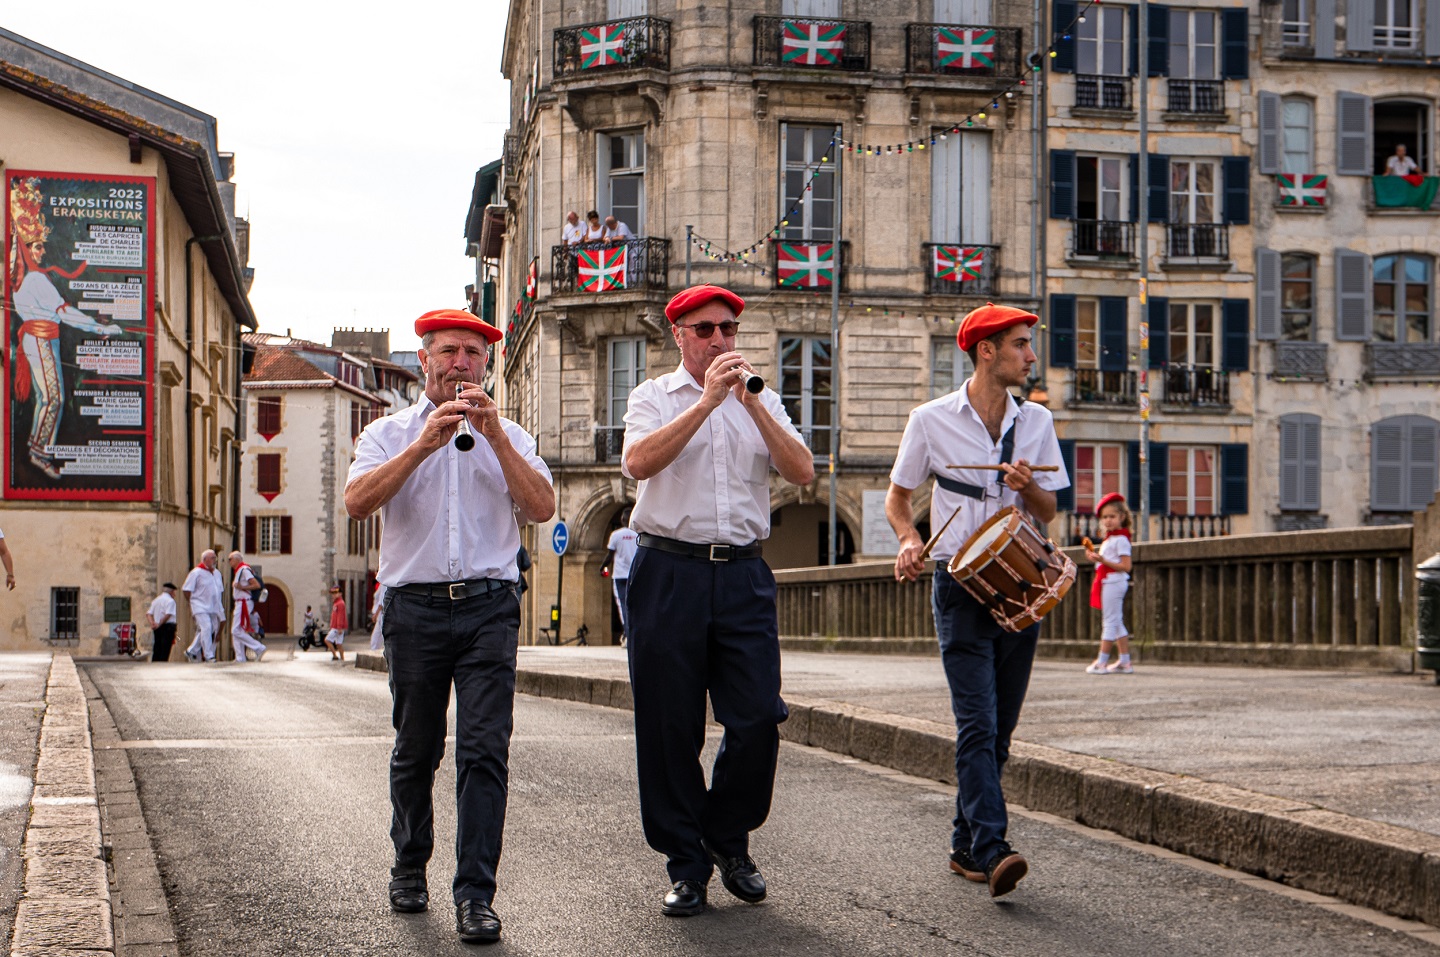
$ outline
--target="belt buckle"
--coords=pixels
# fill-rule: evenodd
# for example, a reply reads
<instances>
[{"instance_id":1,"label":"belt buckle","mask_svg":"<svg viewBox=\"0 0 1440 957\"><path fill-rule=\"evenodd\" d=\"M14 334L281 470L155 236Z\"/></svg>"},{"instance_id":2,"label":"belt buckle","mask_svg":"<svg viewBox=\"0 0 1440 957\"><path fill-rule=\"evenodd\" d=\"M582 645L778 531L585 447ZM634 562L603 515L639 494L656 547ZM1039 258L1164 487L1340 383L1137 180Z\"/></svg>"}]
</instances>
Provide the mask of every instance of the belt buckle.
<instances>
[{"instance_id":1,"label":"belt buckle","mask_svg":"<svg viewBox=\"0 0 1440 957\"><path fill-rule=\"evenodd\" d=\"M732 558L732 546L724 544L713 544L708 547L710 547L709 560L713 562L729 562Z\"/></svg>"},{"instance_id":2,"label":"belt buckle","mask_svg":"<svg viewBox=\"0 0 1440 957\"><path fill-rule=\"evenodd\" d=\"M450 600L455 601L462 600L467 597L465 590L466 586L462 581L455 583L450 583L448 586ZM461 590L457 593L457 589Z\"/></svg>"}]
</instances>

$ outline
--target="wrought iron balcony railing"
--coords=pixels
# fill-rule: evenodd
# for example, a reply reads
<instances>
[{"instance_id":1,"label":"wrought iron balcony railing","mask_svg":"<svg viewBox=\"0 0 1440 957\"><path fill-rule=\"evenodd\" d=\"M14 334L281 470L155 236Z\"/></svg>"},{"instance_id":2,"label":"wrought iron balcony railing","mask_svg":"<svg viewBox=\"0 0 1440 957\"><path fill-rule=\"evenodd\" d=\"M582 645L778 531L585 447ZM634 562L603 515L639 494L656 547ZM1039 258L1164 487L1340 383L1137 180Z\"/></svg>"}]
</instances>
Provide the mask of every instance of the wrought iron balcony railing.
<instances>
[{"instance_id":1,"label":"wrought iron balcony railing","mask_svg":"<svg viewBox=\"0 0 1440 957\"><path fill-rule=\"evenodd\" d=\"M926 293L934 295L961 295L988 296L994 294L999 271L998 256L1001 247L997 245L979 245L926 243L922 245L924 267L926 271Z\"/></svg>"},{"instance_id":2,"label":"wrought iron balcony railing","mask_svg":"<svg viewBox=\"0 0 1440 957\"><path fill-rule=\"evenodd\" d=\"M1020 28L927 23L913 23L906 26L906 69L908 73L985 77L990 76L1012 77L1021 73Z\"/></svg>"},{"instance_id":3,"label":"wrought iron balcony railing","mask_svg":"<svg viewBox=\"0 0 1440 957\"><path fill-rule=\"evenodd\" d=\"M670 240L661 238L635 238L619 243L598 242L553 246L551 264L551 295L600 294L629 291L662 291L668 288Z\"/></svg>"},{"instance_id":4,"label":"wrought iron balcony railing","mask_svg":"<svg viewBox=\"0 0 1440 957\"><path fill-rule=\"evenodd\" d=\"M1170 78L1168 82L1167 112L1174 114L1188 114L1198 116L1223 116L1226 112L1224 96L1224 84L1222 80L1200 79L1182 79Z\"/></svg>"},{"instance_id":5,"label":"wrought iron balcony railing","mask_svg":"<svg viewBox=\"0 0 1440 957\"><path fill-rule=\"evenodd\" d=\"M756 16L754 20L754 65L761 66L806 69L830 69L864 73L870 69L871 25L868 21L794 17Z\"/></svg>"},{"instance_id":6,"label":"wrought iron balcony railing","mask_svg":"<svg viewBox=\"0 0 1440 957\"><path fill-rule=\"evenodd\" d=\"M595 464L620 464L622 455L625 426L602 426L594 428L595 450Z\"/></svg>"},{"instance_id":7,"label":"wrought iron balcony railing","mask_svg":"<svg viewBox=\"0 0 1440 957\"><path fill-rule=\"evenodd\" d=\"M1167 259L1229 260L1228 225L1221 223L1168 223L1167 228Z\"/></svg>"},{"instance_id":8,"label":"wrought iron balcony railing","mask_svg":"<svg viewBox=\"0 0 1440 957\"><path fill-rule=\"evenodd\" d=\"M1274 346L1274 374L1280 377L1316 381L1324 381L1327 377L1327 344L1323 342L1299 341L1275 341Z\"/></svg>"},{"instance_id":9,"label":"wrought iron balcony railing","mask_svg":"<svg viewBox=\"0 0 1440 957\"><path fill-rule=\"evenodd\" d=\"M505 180L509 182L517 181L521 155L522 141L522 136L520 132L508 132L504 134L503 147L503 168Z\"/></svg>"},{"instance_id":10,"label":"wrought iron balcony railing","mask_svg":"<svg viewBox=\"0 0 1440 957\"><path fill-rule=\"evenodd\" d=\"M553 39L554 74L557 78L586 76L597 72L646 68L668 70L670 63L670 21L647 16L555 29Z\"/></svg>"},{"instance_id":11,"label":"wrought iron balcony railing","mask_svg":"<svg viewBox=\"0 0 1440 957\"><path fill-rule=\"evenodd\" d=\"M1131 222L1100 220L1075 220L1072 243L1072 255L1076 257L1129 260L1135 258L1135 242L1136 224Z\"/></svg>"},{"instance_id":12,"label":"wrought iron balcony railing","mask_svg":"<svg viewBox=\"0 0 1440 957\"><path fill-rule=\"evenodd\" d=\"M1163 370L1163 403L1174 406L1226 408L1230 406L1229 372L1209 366L1167 365Z\"/></svg>"},{"instance_id":13,"label":"wrought iron balcony railing","mask_svg":"<svg viewBox=\"0 0 1440 957\"><path fill-rule=\"evenodd\" d=\"M1132 109L1132 77L1126 76L1076 74L1075 79L1076 88L1075 103L1076 108L1128 111Z\"/></svg>"},{"instance_id":14,"label":"wrought iron balcony railing","mask_svg":"<svg viewBox=\"0 0 1440 957\"><path fill-rule=\"evenodd\" d=\"M1078 368L1073 370L1070 402L1074 404L1132 407L1137 404L1137 373L1129 370L1103 370L1091 368Z\"/></svg>"},{"instance_id":15,"label":"wrought iron balcony railing","mask_svg":"<svg viewBox=\"0 0 1440 957\"><path fill-rule=\"evenodd\" d=\"M829 291L835 279L834 243L808 240L791 240L777 239L770 242L772 274L775 288L814 291ZM847 240L839 244L841 258L839 280L841 290L846 289L846 277L849 270L851 245Z\"/></svg>"},{"instance_id":16,"label":"wrought iron balcony railing","mask_svg":"<svg viewBox=\"0 0 1440 957\"><path fill-rule=\"evenodd\" d=\"M1433 380L1440 378L1440 343L1426 342L1398 343L1373 342L1365 344L1365 375L1371 379L1400 378L1415 378Z\"/></svg>"}]
</instances>

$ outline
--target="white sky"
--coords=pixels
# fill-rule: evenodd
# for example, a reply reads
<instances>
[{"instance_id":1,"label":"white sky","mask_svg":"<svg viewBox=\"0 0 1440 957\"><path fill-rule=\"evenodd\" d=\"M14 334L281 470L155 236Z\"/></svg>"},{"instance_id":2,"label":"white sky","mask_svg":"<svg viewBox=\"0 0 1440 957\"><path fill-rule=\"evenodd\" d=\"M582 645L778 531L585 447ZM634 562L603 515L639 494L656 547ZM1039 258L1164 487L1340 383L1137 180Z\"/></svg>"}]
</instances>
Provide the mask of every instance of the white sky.
<instances>
[{"instance_id":1,"label":"white sky","mask_svg":"<svg viewBox=\"0 0 1440 957\"><path fill-rule=\"evenodd\" d=\"M252 222L250 264L257 270L251 298L262 330L328 342L333 327L390 328L392 350L416 347L412 319L429 309L464 306L464 286L474 280L474 261L464 255L463 223L477 168L499 157L508 118L508 84L499 73L507 4L498 0L413 0L398 7L264 0L219 6L164 0L124 3L69 0L62 4L7 4L0 21L4 28L217 117L220 150L236 153L237 211Z\"/></svg>"}]
</instances>

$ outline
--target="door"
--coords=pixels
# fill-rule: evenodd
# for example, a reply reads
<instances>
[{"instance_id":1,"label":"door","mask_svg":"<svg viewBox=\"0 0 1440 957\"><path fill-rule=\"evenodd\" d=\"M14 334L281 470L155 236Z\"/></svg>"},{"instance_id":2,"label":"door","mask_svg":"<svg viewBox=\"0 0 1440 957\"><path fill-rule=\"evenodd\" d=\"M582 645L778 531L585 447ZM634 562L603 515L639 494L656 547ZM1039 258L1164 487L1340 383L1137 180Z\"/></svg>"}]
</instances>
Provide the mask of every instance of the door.
<instances>
[{"instance_id":1,"label":"door","mask_svg":"<svg viewBox=\"0 0 1440 957\"><path fill-rule=\"evenodd\" d=\"M256 605L267 636L287 635L291 634L288 603L285 593L276 585L267 583L267 600Z\"/></svg>"}]
</instances>

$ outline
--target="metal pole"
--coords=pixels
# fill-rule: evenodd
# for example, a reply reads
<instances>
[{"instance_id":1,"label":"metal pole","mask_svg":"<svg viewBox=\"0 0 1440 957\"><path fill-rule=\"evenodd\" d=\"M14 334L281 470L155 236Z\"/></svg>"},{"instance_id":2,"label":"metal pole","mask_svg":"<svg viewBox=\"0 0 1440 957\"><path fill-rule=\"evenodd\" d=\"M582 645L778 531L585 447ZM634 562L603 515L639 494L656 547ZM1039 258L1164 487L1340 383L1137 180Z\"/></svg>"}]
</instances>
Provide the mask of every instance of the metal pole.
<instances>
[{"instance_id":1,"label":"metal pole","mask_svg":"<svg viewBox=\"0 0 1440 957\"><path fill-rule=\"evenodd\" d=\"M843 264L842 259L843 204L842 199L841 159L842 151L838 147L834 150L835 162L833 197L835 202L834 265L831 290L830 385L829 466L828 542L828 566L837 565L837 457L838 453L839 385L838 345L839 329L839 295ZM834 138L837 145L841 137L841 129L837 126L834 132Z\"/></svg>"},{"instance_id":2,"label":"metal pole","mask_svg":"<svg viewBox=\"0 0 1440 957\"><path fill-rule=\"evenodd\" d=\"M692 284L691 275L692 266L693 232L693 225L687 224L685 228L686 234L685 282L687 288Z\"/></svg>"},{"instance_id":3,"label":"metal pole","mask_svg":"<svg viewBox=\"0 0 1440 957\"><path fill-rule=\"evenodd\" d=\"M1148 0L1139 0L1138 15L1138 112L1139 116L1138 187L1140 208L1137 212L1137 240L1139 259L1138 306L1139 351L1140 469L1140 512L1138 524L1138 540L1143 542L1149 539L1150 493L1150 400L1148 375L1149 361L1148 282L1150 201L1148 129Z\"/></svg>"}]
</instances>

